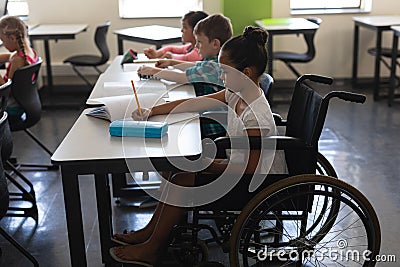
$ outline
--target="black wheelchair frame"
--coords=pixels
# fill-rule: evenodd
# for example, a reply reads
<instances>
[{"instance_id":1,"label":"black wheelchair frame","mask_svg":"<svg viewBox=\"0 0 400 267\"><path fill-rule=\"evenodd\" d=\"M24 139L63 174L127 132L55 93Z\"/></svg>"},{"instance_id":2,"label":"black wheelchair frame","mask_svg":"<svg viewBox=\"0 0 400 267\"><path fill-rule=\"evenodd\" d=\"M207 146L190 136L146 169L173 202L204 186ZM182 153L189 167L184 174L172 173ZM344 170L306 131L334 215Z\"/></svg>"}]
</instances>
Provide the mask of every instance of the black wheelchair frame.
<instances>
[{"instance_id":1,"label":"black wheelchair frame","mask_svg":"<svg viewBox=\"0 0 400 267\"><path fill-rule=\"evenodd\" d=\"M170 247L183 266L195 266L200 262L208 261L207 245L213 242L221 246L224 252L229 252L230 266L267 266L273 262L285 266L293 264L297 266L375 266L374 257L379 254L381 236L378 218L367 198L354 187L338 179L335 170L326 158L318 152L318 141L323 128L330 100L336 98L347 101L361 103L365 102L365 96L341 91L333 91L322 97L311 88L308 83L332 84L332 78L315 75L304 75L297 79L287 119L276 118L277 125L287 127L285 136L235 138L222 137L214 140L219 152L231 148L242 148L250 141L250 147L260 149L263 142L276 142L277 150L284 150L289 174L268 175L261 186L253 193L248 193L248 183L251 179L251 175L245 175L232 190L216 202L193 209L190 222L175 227ZM206 230L212 238L200 239L199 233ZM205 220L214 220L216 228L207 223L200 223Z\"/></svg>"}]
</instances>

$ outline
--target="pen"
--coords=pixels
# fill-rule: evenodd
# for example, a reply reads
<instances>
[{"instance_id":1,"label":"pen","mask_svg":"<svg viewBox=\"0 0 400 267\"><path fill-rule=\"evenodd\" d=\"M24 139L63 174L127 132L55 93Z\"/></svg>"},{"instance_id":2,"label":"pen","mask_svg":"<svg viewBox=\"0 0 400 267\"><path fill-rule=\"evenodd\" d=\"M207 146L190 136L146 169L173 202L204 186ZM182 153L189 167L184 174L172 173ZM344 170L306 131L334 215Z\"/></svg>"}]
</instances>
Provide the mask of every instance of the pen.
<instances>
[{"instance_id":1,"label":"pen","mask_svg":"<svg viewBox=\"0 0 400 267\"><path fill-rule=\"evenodd\" d=\"M138 107L140 116L142 116L142 113L139 101L136 90L133 80L131 80L131 83L134 94L136 100L137 106Z\"/></svg>"}]
</instances>

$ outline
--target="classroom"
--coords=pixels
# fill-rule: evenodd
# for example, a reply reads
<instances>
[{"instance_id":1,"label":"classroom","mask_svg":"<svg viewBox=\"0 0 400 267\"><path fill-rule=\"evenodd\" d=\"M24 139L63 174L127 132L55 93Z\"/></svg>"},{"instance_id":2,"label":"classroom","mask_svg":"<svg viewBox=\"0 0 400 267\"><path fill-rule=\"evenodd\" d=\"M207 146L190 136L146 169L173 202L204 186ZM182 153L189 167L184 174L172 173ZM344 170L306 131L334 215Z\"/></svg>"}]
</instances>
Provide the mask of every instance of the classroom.
<instances>
[{"instance_id":1,"label":"classroom","mask_svg":"<svg viewBox=\"0 0 400 267\"><path fill-rule=\"evenodd\" d=\"M399 266L400 214L399 176L400 86L400 1L390 0L167 0L70 1L48 0L0 0L0 266L10 267L157 266L227 267L232 266Z\"/></svg>"}]
</instances>

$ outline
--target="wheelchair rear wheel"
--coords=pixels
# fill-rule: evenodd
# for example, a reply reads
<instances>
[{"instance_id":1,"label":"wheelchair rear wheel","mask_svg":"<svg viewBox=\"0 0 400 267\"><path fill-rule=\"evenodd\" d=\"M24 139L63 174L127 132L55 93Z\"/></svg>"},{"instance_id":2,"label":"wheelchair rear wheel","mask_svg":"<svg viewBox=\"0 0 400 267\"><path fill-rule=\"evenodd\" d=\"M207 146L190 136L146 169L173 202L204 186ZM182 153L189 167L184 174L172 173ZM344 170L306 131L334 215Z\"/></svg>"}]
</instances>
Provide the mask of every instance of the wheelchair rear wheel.
<instances>
[{"instance_id":1,"label":"wheelchair rear wheel","mask_svg":"<svg viewBox=\"0 0 400 267\"><path fill-rule=\"evenodd\" d=\"M299 175L275 183L258 194L252 199L239 216L233 228L230 244L230 266L268 266L274 261L280 266L286 266L292 264L300 266L375 266L374 257L379 254L381 236L379 223L376 214L368 200L356 189L347 183L331 177L316 175ZM307 200L306 211L297 208L297 204ZM321 219L320 223L316 224L317 219ZM270 232L273 228L277 232ZM271 228L271 224L276 226Z\"/></svg>"}]
</instances>

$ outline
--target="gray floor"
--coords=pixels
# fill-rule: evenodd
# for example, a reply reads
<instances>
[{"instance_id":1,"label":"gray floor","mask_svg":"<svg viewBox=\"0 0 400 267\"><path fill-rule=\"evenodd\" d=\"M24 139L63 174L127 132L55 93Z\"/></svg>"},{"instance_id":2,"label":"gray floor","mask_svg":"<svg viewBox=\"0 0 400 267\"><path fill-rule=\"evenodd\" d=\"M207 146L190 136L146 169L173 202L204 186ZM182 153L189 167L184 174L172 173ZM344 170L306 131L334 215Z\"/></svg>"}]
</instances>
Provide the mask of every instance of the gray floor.
<instances>
[{"instance_id":1,"label":"gray floor","mask_svg":"<svg viewBox=\"0 0 400 267\"><path fill-rule=\"evenodd\" d=\"M320 150L332 163L341 179L348 182L359 189L371 202L379 217L382 233L381 255L395 254L400 263L400 230L400 196L399 192L400 138L400 101L395 102L390 109L385 100L374 102L369 90L352 89L342 83L334 86L339 90L350 90L366 93L368 97L366 103L362 105L344 102L336 100L332 101L320 143ZM4 228L39 260L41 266L70 266L69 254L60 172L32 172L24 172L34 184L37 196L39 211L39 220L37 224L30 218L5 217L0 224ZM94 188L92 177L84 177L80 181L82 195L85 233L85 238L87 246L88 266L102 266L100 257ZM69 130L80 111L76 109L44 110L41 122L32 129L53 151ZM114 212L119 216L115 222L115 230L120 231L125 228L136 229L145 224L151 214L151 210L140 210L133 207L117 206L113 200ZM48 157L22 133L14 133L14 154L21 161L49 162ZM0 236L0 246L3 252L0 262L0 266L31 266L28 262ZM273 106L274 111L285 114L288 106L283 104ZM218 253L211 256L226 263L226 256ZM400 266L396 263L378 263L377 266Z\"/></svg>"}]
</instances>

